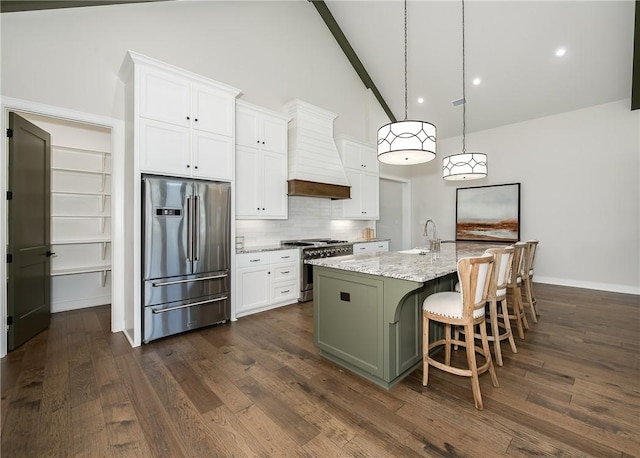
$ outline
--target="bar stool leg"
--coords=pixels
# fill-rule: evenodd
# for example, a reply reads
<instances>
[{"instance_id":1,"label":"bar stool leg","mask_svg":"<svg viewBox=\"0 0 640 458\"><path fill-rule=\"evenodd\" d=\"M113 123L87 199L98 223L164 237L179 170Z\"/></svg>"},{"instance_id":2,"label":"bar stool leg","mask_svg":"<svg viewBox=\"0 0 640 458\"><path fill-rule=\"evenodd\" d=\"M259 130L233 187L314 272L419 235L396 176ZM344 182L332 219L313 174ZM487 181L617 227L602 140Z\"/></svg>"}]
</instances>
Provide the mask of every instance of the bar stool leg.
<instances>
[{"instance_id":1,"label":"bar stool leg","mask_svg":"<svg viewBox=\"0 0 640 458\"><path fill-rule=\"evenodd\" d=\"M483 405L479 382L477 364L475 352L474 332L473 325L465 325L464 334L467 360L468 366L471 374L470 377L475 406L479 410L483 410ZM484 327L484 323L481 323L481 333L484 328L485 341L486 343L486 328Z\"/></svg>"},{"instance_id":2,"label":"bar stool leg","mask_svg":"<svg viewBox=\"0 0 640 458\"><path fill-rule=\"evenodd\" d=\"M494 343L494 350L496 358L496 362L498 366L503 366L503 361L501 352L500 337L500 330L498 325L497 308L497 301L493 298L489 303L490 320L492 332L492 339Z\"/></svg>"},{"instance_id":3,"label":"bar stool leg","mask_svg":"<svg viewBox=\"0 0 640 458\"><path fill-rule=\"evenodd\" d=\"M515 343L508 313L508 305L507 300L505 297L500 303L500 308L501 314L497 315L503 319L503 320L506 331L511 349L513 353L517 353L517 349Z\"/></svg>"},{"instance_id":4,"label":"bar stool leg","mask_svg":"<svg viewBox=\"0 0 640 458\"><path fill-rule=\"evenodd\" d=\"M428 383L428 375L429 365L428 361L429 355L429 320L425 314L423 314L423 386L426 386Z\"/></svg>"}]
</instances>

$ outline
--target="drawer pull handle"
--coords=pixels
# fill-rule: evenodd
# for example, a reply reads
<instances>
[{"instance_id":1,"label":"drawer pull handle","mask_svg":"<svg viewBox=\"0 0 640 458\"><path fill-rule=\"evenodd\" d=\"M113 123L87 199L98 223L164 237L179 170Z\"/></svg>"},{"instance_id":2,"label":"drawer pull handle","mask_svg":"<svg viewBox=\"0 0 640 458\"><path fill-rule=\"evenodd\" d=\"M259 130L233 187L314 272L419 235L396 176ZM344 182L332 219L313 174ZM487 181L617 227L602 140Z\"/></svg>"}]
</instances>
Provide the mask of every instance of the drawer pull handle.
<instances>
[{"instance_id":1,"label":"drawer pull handle","mask_svg":"<svg viewBox=\"0 0 640 458\"><path fill-rule=\"evenodd\" d=\"M281 256L281 259L288 259L291 257L289 256Z\"/></svg>"},{"instance_id":2,"label":"drawer pull handle","mask_svg":"<svg viewBox=\"0 0 640 458\"><path fill-rule=\"evenodd\" d=\"M282 294L288 293L291 291L289 290L286 290L282 291Z\"/></svg>"},{"instance_id":3,"label":"drawer pull handle","mask_svg":"<svg viewBox=\"0 0 640 458\"><path fill-rule=\"evenodd\" d=\"M280 273L284 274L288 274L291 272L289 271L283 271Z\"/></svg>"},{"instance_id":4,"label":"drawer pull handle","mask_svg":"<svg viewBox=\"0 0 640 458\"><path fill-rule=\"evenodd\" d=\"M177 284L187 283L191 282L208 280L224 278L228 276L228 274L223 274L221 275L217 275L213 276L203 277L192 279L181 280L166 282L159 283L153 282L151 286L156 287L167 286Z\"/></svg>"},{"instance_id":5,"label":"drawer pull handle","mask_svg":"<svg viewBox=\"0 0 640 458\"><path fill-rule=\"evenodd\" d=\"M228 299L228 296L224 296L219 298L203 301L192 303L160 310L152 310L152 314L158 314L165 313L176 310L204 304L213 303L226 300Z\"/></svg>"},{"instance_id":6,"label":"drawer pull handle","mask_svg":"<svg viewBox=\"0 0 640 458\"><path fill-rule=\"evenodd\" d=\"M250 259L250 262L256 262L260 261L259 257L258 259Z\"/></svg>"}]
</instances>

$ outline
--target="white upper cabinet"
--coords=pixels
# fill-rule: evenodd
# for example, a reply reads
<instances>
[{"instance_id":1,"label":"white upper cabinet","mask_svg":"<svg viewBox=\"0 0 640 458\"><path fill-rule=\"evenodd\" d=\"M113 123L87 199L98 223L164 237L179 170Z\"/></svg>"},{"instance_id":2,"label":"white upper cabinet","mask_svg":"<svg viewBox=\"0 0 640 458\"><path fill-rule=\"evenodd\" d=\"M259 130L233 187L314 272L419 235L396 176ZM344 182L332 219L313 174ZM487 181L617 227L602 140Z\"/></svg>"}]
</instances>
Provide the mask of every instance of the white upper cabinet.
<instances>
[{"instance_id":1,"label":"white upper cabinet","mask_svg":"<svg viewBox=\"0 0 640 458\"><path fill-rule=\"evenodd\" d=\"M226 181L233 180L235 101L238 90L158 61L130 52L134 70L134 115L136 128L133 135L137 137L140 172L154 173Z\"/></svg>"},{"instance_id":2,"label":"white upper cabinet","mask_svg":"<svg viewBox=\"0 0 640 458\"><path fill-rule=\"evenodd\" d=\"M282 115L238 100L236 107L236 219L284 219L288 218L287 181L287 135L288 119Z\"/></svg>"},{"instance_id":3,"label":"white upper cabinet","mask_svg":"<svg viewBox=\"0 0 640 458\"><path fill-rule=\"evenodd\" d=\"M282 154L287 154L287 133L288 119L281 115L277 114L269 114L258 107L252 106L244 102L238 101L236 111L236 144Z\"/></svg>"},{"instance_id":4,"label":"white upper cabinet","mask_svg":"<svg viewBox=\"0 0 640 458\"><path fill-rule=\"evenodd\" d=\"M341 206L341 217L347 219L374 220L379 219L379 170L375 146L344 137L337 137L336 142L351 189L351 199L338 201Z\"/></svg>"},{"instance_id":5,"label":"white upper cabinet","mask_svg":"<svg viewBox=\"0 0 640 458\"><path fill-rule=\"evenodd\" d=\"M345 168L360 170L365 172L379 174L379 165L375 148L374 146L364 143L356 141L347 137L338 137L336 141Z\"/></svg>"},{"instance_id":6,"label":"white upper cabinet","mask_svg":"<svg viewBox=\"0 0 640 458\"><path fill-rule=\"evenodd\" d=\"M233 136L234 120L235 97L230 98L227 92L218 90L199 84L194 84L192 87L192 104L193 128L201 131L214 133L229 137Z\"/></svg>"}]
</instances>

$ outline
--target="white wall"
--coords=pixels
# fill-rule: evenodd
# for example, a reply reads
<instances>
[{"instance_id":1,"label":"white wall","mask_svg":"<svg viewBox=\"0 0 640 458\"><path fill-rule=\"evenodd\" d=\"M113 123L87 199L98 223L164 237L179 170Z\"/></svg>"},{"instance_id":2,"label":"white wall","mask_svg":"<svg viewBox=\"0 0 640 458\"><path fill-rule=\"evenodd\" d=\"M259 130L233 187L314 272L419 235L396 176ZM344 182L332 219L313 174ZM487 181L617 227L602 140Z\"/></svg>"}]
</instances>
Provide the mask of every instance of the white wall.
<instances>
[{"instance_id":1,"label":"white wall","mask_svg":"<svg viewBox=\"0 0 640 458\"><path fill-rule=\"evenodd\" d=\"M438 141L438 159L412 168L413 219L413 245L422 243L422 226L427 218L435 219L441 239L455 239L455 210L456 188L521 182L521 239L540 239L536 260L536 281L573 286L640 294L640 111L630 111L630 100L624 100L479 132L467 134L467 151L484 151L488 154L489 174L486 179L462 183L445 182L440 176L442 158L461 150L461 137Z\"/></svg>"},{"instance_id":2,"label":"white wall","mask_svg":"<svg viewBox=\"0 0 640 458\"><path fill-rule=\"evenodd\" d=\"M336 135L345 134L365 141L367 134L368 93L312 4L304 0L270 2L177 1L1 14L2 95L120 119L124 118L124 93L118 74L127 50L132 50L241 89L241 99L278 111L288 101L298 98L338 114L334 129Z\"/></svg>"}]
</instances>

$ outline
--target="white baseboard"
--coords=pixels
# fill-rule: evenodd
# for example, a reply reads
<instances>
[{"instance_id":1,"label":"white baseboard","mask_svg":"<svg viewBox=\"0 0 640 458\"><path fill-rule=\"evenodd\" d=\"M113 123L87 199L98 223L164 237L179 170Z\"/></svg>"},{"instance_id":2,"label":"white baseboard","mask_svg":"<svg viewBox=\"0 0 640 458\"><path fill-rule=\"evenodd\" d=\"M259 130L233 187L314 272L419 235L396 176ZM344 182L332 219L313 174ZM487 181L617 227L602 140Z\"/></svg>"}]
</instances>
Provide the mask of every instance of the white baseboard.
<instances>
[{"instance_id":1,"label":"white baseboard","mask_svg":"<svg viewBox=\"0 0 640 458\"><path fill-rule=\"evenodd\" d=\"M107 305L111 303L111 298L110 294L105 296L100 296L78 299L79 300L64 301L53 303L51 303L51 312L54 313L76 310L84 308L99 306L103 305Z\"/></svg>"},{"instance_id":2,"label":"white baseboard","mask_svg":"<svg viewBox=\"0 0 640 458\"><path fill-rule=\"evenodd\" d=\"M580 288L604 291L638 295L640 295L640 286L624 285L605 283L589 282L548 277L544 277L536 275L534 278L534 283L539 283Z\"/></svg>"}]
</instances>

